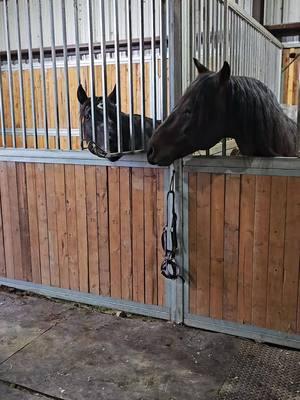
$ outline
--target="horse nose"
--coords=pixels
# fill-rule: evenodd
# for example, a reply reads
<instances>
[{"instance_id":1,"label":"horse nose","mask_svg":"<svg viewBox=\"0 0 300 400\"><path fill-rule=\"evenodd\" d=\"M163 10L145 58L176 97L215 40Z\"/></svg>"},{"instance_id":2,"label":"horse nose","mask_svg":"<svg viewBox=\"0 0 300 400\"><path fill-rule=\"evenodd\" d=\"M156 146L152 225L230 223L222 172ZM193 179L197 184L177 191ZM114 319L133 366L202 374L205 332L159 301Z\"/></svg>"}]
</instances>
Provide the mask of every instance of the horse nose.
<instances>
[{"instance_id":1,"label":"horse nose","mask_svg":"<svg viewBox=\"0 0 300 400\"><path fill-rule=\"evenodd\" d=\"M148 162L151 164L154 164L155 150L155 149L153 145L151 145L148 150L147 155Z\"/></svg>"}]
</instances>

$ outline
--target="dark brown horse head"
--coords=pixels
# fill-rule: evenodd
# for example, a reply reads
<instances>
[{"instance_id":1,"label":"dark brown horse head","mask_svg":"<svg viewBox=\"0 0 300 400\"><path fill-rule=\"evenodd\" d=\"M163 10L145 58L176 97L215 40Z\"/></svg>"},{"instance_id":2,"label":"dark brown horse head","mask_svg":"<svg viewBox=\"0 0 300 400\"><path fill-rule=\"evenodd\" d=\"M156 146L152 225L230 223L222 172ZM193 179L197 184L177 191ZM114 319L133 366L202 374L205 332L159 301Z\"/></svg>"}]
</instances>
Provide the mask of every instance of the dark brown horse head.
<instances>
[{"instance_id":1,"label":"dark brown horse head","mask_svg":"<svg viewBox=\"0 0 300 400\"><path fill-rule=\"evenodd\" d=\"M148 153L148 161L152 164L165 165L169 165L175 160L201 149L202 150L208 149L220 141L221 138L225 136L226 130L226 126L224 122L226 119L226 87L230 78L230 66L226 61L221 70L216 73L211 72L197 60L193 59L199 74L195 81L188 88L185 93L179 100L173 111L156 131L149 142Z\"/></svg>"}]
</instances>

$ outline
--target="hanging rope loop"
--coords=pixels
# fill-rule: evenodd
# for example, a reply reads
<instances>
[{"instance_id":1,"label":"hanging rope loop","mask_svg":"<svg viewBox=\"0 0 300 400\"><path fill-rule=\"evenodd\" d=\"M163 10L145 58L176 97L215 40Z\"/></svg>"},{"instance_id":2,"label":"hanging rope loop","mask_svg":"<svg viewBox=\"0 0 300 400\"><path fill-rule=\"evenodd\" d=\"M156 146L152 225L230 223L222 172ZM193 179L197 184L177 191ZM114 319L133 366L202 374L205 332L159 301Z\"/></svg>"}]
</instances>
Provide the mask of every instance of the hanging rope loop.
<instances>
[{"instance_id":1,"label":"hanging rope loop","mask_svg":"<svg viewBox=\"0 0 300 400\"><path fill-rule=\"evenodd\" d=\"M164 259L161 265L161 273L165 278L174 280L180 277L183 281L183 278L180 274L180 268L176 260L176 252L178 247L177 232L177 215L175 209L175 172L174 170L171 178L169 190L167 194L167 206L166 212L167 214L166 223L163 229L161 240L162 247L164 251L165 255ZM171 223L169 223L170 213L170 205L171 207Z\"/></svg>"}]
</instances>

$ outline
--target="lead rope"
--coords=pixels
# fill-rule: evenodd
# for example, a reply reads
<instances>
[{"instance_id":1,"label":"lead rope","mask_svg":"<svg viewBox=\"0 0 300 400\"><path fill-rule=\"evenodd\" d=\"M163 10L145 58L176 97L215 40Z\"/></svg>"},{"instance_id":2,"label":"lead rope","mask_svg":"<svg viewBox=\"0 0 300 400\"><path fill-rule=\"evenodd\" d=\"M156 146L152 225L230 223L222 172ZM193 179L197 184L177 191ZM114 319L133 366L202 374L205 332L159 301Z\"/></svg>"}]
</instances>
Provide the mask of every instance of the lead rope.
<instances>
[{"instance_id":1,"label":"lead rope","mask_svg":"<svg viewBox=\"0 0 300 400\"><path fill-rule=\"evenodd\" d=\"M170 183L169 190L167 194L167 214L166 223L163 229L161 239L162 247L164 251L165 255L164 259L161 265L161 273L165 278L173 280L180 278L184 281L184 279L180 273L180 268L176 260L176 252L178 247L177 234L177 215L175 209L175 171L173 171L172 177ZM169 204L171 201L172 213L171 223L169 226ZM168 248L168 243L171 243L171 249Z\"/></svg>"}]
</instances>

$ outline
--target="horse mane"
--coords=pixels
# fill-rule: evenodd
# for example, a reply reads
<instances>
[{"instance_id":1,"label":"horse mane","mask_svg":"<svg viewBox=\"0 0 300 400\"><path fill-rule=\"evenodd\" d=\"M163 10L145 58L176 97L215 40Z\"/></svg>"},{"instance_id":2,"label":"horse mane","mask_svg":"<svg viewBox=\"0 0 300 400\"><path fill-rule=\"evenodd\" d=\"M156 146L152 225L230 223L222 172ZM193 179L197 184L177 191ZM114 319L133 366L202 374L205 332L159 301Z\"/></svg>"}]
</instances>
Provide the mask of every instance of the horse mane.
<instances>
[{"instance_id":1,"label":"horse mane","mask_svg":"<svg viewBox=\"0 0 300 400\"><path fill-rule=\"evenodd\" d=\"M285 114L272 91L267 86L257 79L245 77L236 77L232 76L229 81L227 96L229 96L228 103L231 107L230 114L235 121L232 121L232 125L239 128L241 140L251 137L258 156L273 156L280 155L284 156L293 155L296 151L296 137L297 127L296 123Z\"/></svg>"}]
</instances>

